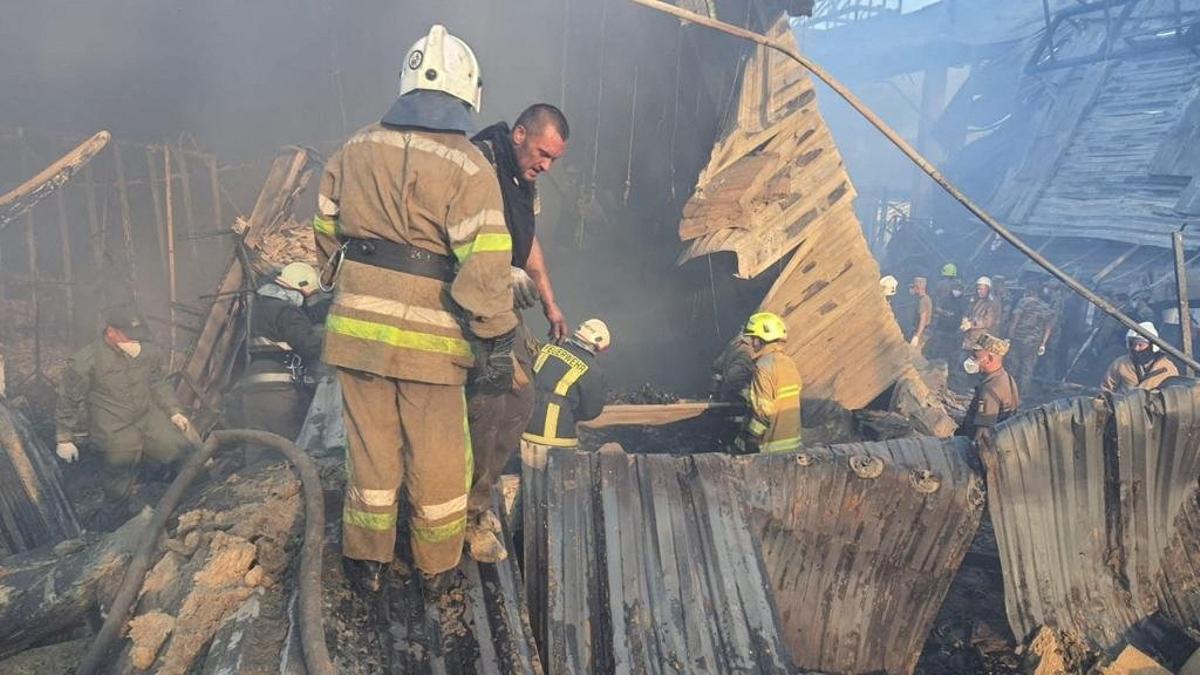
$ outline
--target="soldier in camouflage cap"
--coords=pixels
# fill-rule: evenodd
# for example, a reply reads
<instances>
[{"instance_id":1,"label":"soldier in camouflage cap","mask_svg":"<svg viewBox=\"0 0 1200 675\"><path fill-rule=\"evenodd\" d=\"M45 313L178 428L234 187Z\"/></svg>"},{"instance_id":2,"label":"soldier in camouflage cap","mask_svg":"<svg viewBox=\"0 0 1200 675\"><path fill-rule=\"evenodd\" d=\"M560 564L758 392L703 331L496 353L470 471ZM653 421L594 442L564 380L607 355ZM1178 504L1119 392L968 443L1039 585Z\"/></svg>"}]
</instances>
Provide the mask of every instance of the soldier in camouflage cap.
<instances>
[{"instance_id":1,"label":"soldier in camouflage cap","mask_svg":"<svg viewBox=\"0 0 1200 675\"><path fill-rule=\"evenodd\" d=\"M1003 367L1003 357L1009 353L1010 342L982 332L968 346L973 355L963 364L966 371L980 374L983 378L976 386L962 423L955 435L970 437L978 443L990 440L993 427L1013 414L1020 405L1018 385Z\"/></svg>"}]
</instances>

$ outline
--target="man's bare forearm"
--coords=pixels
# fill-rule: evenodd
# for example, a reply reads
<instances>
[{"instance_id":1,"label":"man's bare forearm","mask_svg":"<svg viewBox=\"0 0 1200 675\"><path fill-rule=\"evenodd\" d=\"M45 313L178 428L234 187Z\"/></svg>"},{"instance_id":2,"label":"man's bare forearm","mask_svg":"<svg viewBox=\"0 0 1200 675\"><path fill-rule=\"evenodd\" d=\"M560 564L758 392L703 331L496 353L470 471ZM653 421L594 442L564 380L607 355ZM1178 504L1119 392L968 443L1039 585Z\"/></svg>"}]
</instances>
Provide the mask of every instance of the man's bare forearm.
<instances>
[{"instance_id":1,"label":"man's bare forearm","mask_svg":"<svg viewBox=\"0 0 1200 675\"><path fill-rule=\"evenodd\" d=\"M535 236L524 269L534 281L540 296L543 305L555 305L553 288L543 252L539 241Z\"/></svg>"}]
</instances>

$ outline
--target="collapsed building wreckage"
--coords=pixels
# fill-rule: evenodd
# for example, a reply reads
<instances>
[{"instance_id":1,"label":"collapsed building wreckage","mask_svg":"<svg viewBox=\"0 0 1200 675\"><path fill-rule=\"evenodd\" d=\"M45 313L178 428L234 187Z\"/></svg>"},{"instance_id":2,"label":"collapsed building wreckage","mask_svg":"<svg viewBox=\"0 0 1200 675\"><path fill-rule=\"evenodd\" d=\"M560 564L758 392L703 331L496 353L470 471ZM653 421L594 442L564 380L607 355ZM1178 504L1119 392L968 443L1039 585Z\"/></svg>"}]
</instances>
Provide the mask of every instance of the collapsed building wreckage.
<instances>
[{"instance_id":1,"label":"collapsed building wreckage","mask_svg":"<svg viewBox=\"0 0 1200 675\"><path fill-rule=\"evenodd\" d=\"M734 458L713 453L682 457L626 454L617 448L526 457L517 502L505 505L509 549L519 528L524 559L490 566L465 563L455 588L434 598L410 575L401 573L382 601L367 604L349 594L336 568L337 515L324 535L326 635L338 671L604 672L622 670L706 672L747 671L910 672L983 517L986 494L999 541L1010 626L1019 639L1045 623L1076 634L1102 652L1133 644L1174 665L1182 654L1165 652L1156 636L1168 629L1195 636L1195 534L1187 523L1195 502L1199 388L1178 386L1122 399L1075 399L1025 413L1002 427L985 476L964 440L925 438L808 447L800 453ZM849 408L861 408L900 381L892 401L908 401L914 427L946 436L948 420L927 391L874 282L879 273L848 205L854 192L819 115L808 76L760 49L746 65L737 121L720 142L684 217L702 223L695 247L717 248L762 240L764 230L784 233L749 269L792 255L762 303L789 318L798 354L824 353L838 320L859 320L866 335L845 367L805 371L809 391ZM193 494L171 527L138 598L115 668L171 672L290 668L303 658L293 572L300 521L299 483L279 467L262 466ZM312 165L305 150L278 159L242 238L249 253L231 263L185 371L196 374L179 385L200 411L214 412L246 319L237 292L253 275L261 238L284 223ZM97 566L107 574L73 596L58 591L74 580L66 562L101 551L120 562L131 530L123 529L90 546L86 541L0 560L0 582L7 590L0 611L26 612L19 603L74 597L76 617L110 602L121 563ZM15 466L14 446L52 467L50 452L34 439L4 443ZM47 638L24 635L0 644L0 653L11 653ZM322 476L328 493L340 493L341 479L331 462ZM706 223L706 215L732 210L740 226ZM772 211L779 190L795 194L794 210ZM727 185L738 185L734 204L715 197ZM1085 574L1071 563L1078 555L1095 567Z\"/></svg>"}]
</instances>

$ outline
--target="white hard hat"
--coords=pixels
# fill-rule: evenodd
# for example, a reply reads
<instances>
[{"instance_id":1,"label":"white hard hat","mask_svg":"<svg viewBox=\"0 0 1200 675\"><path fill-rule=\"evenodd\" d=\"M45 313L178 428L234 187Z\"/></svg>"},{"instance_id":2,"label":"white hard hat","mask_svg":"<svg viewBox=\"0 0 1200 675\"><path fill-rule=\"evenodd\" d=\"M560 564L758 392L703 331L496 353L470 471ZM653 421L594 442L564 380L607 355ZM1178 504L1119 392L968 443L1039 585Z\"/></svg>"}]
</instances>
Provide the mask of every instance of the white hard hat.
<instances>
[{"instance_id":1,"label":"white hard hat","mask_svg":"<svg viewBox=\"0 0 1200 675\"><path fill-rule=\"evenodd\" d=\"M598 351L604 350L611 345L611 338L609 330L605 322L599 319L593 318L582 322L574 333L574 337L578 340L593 347Z\"/></svg>"},{"instance_id":2,"label":"white hard hat","mask_svg":"<svg viewBox=\"0 0 1200 675\"><path fill-rule=\"evenodd\" d=\"M448 33L443 25L435 24L430 29L429 33L415 42L408 52L400 79L400 96L418 90L441 91L462 100L478 112L481 106L481 81L479 64L471 48L460 39Z\"/></svg>"},{"instance_id":3,"label":"white hard hat","mask_svg":"<svg viewBox=\"0 0 1200 675\"><path fill-rule=\"evenodd\" d=\"M893 276L889 275L881 278L879 283L886 297L887 296L892 296L896 294L898 286L898 280Z\"/></svg>"},{"instance_id":4,"label":"white hard hat","mask_svg":"<svg viewBox=\"0 0 1200 675\"><path fill-rule=\"evenodd\" d=\"M1138 324L1144 330L1155 337L1159 337L1159 334L1154 323L1149 321L1145 321ZM1126 334L1126 342L1140 341L1151 342L1143 336L1131 329ZM1151 343L1152 348L1155 352L1159 351L1159 347Z\"/></svg>"},{"instance_id":5,"label":"white hard hat","mask_svg":"<svg viewBox=\"0 0 1200 675\"><path fill-rule=\"evenodd\" d=\"M976 281L976 285L981 285L986 286L990 289L992 286L992 281L989 277L985 276L980 276Z\"/></svg>"},{"instance_id":6,"label":"white hard hat","mask_svg":"<svg viewBox=\"0 0 1200 675\"><path fill-rule=\"evenodd\" d=\"M298 290L318 287L318 273L312 265L302 262L292 262L285 266L278 275L277 281L290 288Z\"/></svg>"}]
</instances>

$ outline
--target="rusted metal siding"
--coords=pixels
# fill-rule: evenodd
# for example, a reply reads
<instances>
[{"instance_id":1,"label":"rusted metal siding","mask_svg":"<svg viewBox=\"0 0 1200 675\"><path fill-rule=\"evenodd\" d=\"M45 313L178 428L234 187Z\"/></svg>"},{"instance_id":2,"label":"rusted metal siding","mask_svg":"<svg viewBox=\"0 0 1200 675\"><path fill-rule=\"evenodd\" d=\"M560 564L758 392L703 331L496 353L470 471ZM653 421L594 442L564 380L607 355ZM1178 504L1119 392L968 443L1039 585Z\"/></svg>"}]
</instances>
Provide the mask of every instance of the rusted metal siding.
<instances>
[{"instance_id":1,"label":"rusted metal siding","mask_svg":"<svg viewBox=\"0 0 1200 675\"><path fill-rule=\"evenodd\" d=\"M962 440L908 439L883 443L810 448L801 453L740 457L712 454L689 456L627 455L612 445L597 454L555 449L542 456L526 454L524 475L525 571L534 628L549 672L775 672L817 669L830 672L911 672L941 602L978 526L983 501L982 480L964 460Z\"/></svg>"},{"instance_id":2,"label":"rusted metal siding","mask_svg":"<svg viewBox=\"0 0 1200 675\"><path fill-rule=\"evenodd\" d=\"M1179 627L1200 628L1200 541L1197 537L1197 478L1200 474L1200 386L1171 386L1156 392L1141 391L1111 400L1082 398L1055 402L1013 418L998 428L995 453L985 453L991 509L1005 580L1006 605L1013 633L1021 638L1045 623L1081 635L1106 648L1128 641L1155 640L1154 616L1160 613Z\"/></svg>"},{"instance_id":3,"label":"rusted metal siding","mask_svg":"<svg viewBox=\"0 0 1200 675\"><path fill-rule=\"evenodd\" d=\"M912 672L941 603L979 525L984 503L983 481L966 460L967 443L962 439L911 438L884 442L809 448L798 454L765 455L739 459L750 520L770 578L789 647L799 668L827 672Z\"/></svg>"},{"instance_id":4,"label":"rusted metal siding","mask_svg":"<svg viewBox=\"0 0 1200 675\"><path fill-rule=\"evenodd\" d=\"M790 670L768 582L732 480L728 457L715 455L690 458L627 455L611 444L596 454L553 449L544 461L527 461L524 476L525 568L531 606L539 609L531 617L548 673L644 672L649 673L778 673Z\"/></svg>"}]
</instances>

